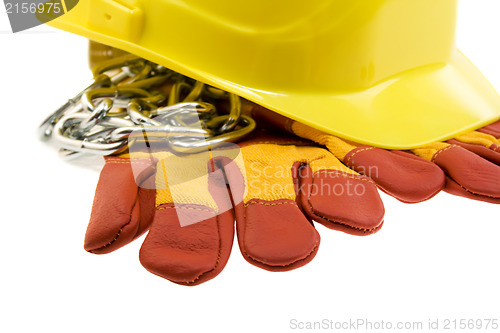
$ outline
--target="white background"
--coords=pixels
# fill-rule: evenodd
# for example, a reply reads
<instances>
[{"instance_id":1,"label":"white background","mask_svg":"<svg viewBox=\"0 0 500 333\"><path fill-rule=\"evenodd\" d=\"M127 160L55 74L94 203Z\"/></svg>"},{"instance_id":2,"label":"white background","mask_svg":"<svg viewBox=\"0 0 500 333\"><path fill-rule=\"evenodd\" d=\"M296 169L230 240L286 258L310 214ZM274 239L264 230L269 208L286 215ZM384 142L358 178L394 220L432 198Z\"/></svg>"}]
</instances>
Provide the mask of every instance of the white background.
<instances>
[{"instance_id":1,"label":"white background","mask_svg":"<svg viewBox=\"0 0 500 333\"><path fill-rule=\"evenodd\" d=\"M305 267L286 273L271 273L252 266L243 259L236 245L226 269L215 279L196 287L178 286L149 273L139 264L138 253L142 238L112 254L98 256L86 253L82 245L101 162L90 168L62 161L55 150L38 141L36 133L38 124L53 110L89 83L90 73L87 68L86 40L45 26L12 35L3 8L0 17L0 145L1 152L0 305L0 332L216 332L290 332L290 320L315 321L326 319L337 321L364 318L374 321L426 321L430 319L463 319L500 318L500 206L467 200L442 193L428 202L408 206L382 194L386 209L385 227L377 234L367 237L354 237L316 225L323 239L317 257ZM483 72L500 91L500 0L463 0L460 8L458 46Z\"/></svg>"}]
</instances>

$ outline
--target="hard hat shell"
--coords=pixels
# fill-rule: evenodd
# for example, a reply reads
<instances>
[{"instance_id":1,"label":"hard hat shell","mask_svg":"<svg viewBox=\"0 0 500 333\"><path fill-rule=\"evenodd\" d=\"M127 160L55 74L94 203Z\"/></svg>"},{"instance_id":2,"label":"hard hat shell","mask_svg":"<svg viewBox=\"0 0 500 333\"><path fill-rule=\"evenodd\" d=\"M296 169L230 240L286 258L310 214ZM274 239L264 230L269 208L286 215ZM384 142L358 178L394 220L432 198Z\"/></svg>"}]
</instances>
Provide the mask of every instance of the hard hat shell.
<instances>
[{"instance_id":1,"label":"hard hat shell","mask_svg":"<svg viewBox=\"0 0 500 333\"><path fill-rule=\"evenodd\" d=\"M225 0L81 0L72 10L50 22L53 26L132 53L214 86L230 91L286 116L316 128L356 142L392 149L407 149L450 138L500 119L500 97L484 77L455 47L455 30L458 0L317 0L308 2L301 0L257 0L247 1Z\"/></svg>"}]
</instances>

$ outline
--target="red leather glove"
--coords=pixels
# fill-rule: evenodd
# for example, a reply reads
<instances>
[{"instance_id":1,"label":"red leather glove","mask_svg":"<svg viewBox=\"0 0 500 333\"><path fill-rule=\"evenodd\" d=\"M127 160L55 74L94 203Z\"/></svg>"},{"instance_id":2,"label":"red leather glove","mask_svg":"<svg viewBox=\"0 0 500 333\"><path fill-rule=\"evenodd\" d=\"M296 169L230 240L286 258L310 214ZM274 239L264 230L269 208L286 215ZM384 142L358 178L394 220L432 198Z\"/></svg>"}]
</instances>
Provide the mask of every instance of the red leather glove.
<instances>
[{"instance_id":1,"label":"red leather glove","mask_svg":"<svg viewBox=\"0 0 500 333\"><path fill-rule=\"evenodd\" d=\"M500 126L500 121L468 134L462 135L446 143L440 142L432 144L410 151L392 151L348 142L332 135L327 134L272 112L258 105L248 104L247 108L255 117L268 122L279 128L303 138L311 140L324 146L328 149L347 166L361 174L370 177L377 184L380 189L399 200L408 203L414 203L427 200L442 190L452 194L476 200L494 203L500 203L500 154L499 150Z\"/></svg>"},{"instance_id":2,"label":"red leather glove","mask_svg":"<svg viewBox=\"0 0 500 333\"><path fill-rule=\"evenodd\" d=\"M452 194L472 199L500 204L500 120L474 132L459 136L454 139L447 141L451 145L435 153L432 158L432 161L441 167L446 174L446 184L445 191Z\"/></svg>"},{"instance_id":3,"label":"red leather glove","mask_svg":"<svg viewBox=\"0 0 500 333\"><path fill-rule=\"evenodd\" d=\"M299 267L312 260L318 249L320 238L312 223L312 219L330 228L357 235L368 235L379 230L383 223L384 208L373 181L345 167L328 151L296 137L259 133L256 137L241 143L232 149L223 148L207 153L193 154L185 159L166 152L158 151L152 154L134 153L107 158L98 183L90 221L85 239L85 250L96 254L109 253L130 242L149 230L140 252L140 260L145 269L176 283L186 285L197 285L214 277L222 271L230 255L236 223L239 247L244 258L253 265L272 271L285 271Z\"/></svg>"}]
</instances>

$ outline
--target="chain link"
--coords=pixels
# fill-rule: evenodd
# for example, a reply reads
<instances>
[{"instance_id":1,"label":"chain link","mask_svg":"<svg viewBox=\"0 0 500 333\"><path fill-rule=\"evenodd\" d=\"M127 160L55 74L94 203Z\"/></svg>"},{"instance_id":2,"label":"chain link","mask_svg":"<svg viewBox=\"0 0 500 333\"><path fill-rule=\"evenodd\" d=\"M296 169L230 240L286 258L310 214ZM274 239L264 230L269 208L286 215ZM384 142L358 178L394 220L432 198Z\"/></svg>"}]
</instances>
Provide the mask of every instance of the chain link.
<instances>
[{"instance_id":1,"label":"chain link","mask_svg":"<svg viewBox=\"0 0 500 333\"><path fill-rule=\"evenodd\" d=\"M241 103L238 96L204 84L141 58L129 54L103 62L93 68L94 82L59 108L40 125L40 135L42 140L50 140L60 148L63 156L68 157L86 154L113 155L124 151L137 140L165 143L170 150L179 153L194 153L215 147L225 142L234 142L242 139L255 129L255 121L247 116L241 114ZM229 101L230 111L220 114L216 106L224 101Z\"/></svg>"}]
</instances>

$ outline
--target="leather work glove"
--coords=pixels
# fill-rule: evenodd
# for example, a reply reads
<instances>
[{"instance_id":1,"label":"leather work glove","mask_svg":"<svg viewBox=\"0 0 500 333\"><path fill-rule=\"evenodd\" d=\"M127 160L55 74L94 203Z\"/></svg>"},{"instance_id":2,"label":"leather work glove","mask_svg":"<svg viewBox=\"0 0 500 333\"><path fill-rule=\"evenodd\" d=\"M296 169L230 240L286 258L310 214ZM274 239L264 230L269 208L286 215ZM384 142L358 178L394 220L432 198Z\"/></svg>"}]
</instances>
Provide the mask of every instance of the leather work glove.
<instances>
[{"instance_id":1,"label":"leather work glove","mask_svg":"<svg viewBox=\"0 0 500 333\"><path fill-rule=\"evenodd\" d=\"M446 142L436 143L412 150L413 153L426 159L438 165L444 172L446 176L446 185L444 189L448 193L476 200L499 204L500 198L500 120L494 123L474 131L456 137Z\"/></svg>"},{"instance_id":2,"label":"leather work glove","mask_svg":"<svg viewBox=\"0 0 500 333\"><path fill-rule=\"evenodd\" d=\"M320 237L313 225L312 219L332 229L356 235L367 235L378 231L383 224L384 207L373 181L344 166L332 153L310 141L293 136L261 130L237 144L216 145L217 140L226 141L244 137L246 125L240 113L240 99L236 96L192 80L131 55L108 59L107 47L93 56L95 78L105 76L103 88L95 84L70 101L77 111L60 114L60 108L43 123L44 135L50 132L61 146L65 155L89 151L93 147L116 155L106 157L97 187L84 245L88 252L99 254L112 252L148 232L139 254L142 265L151 272L181 285L196 285L212 279L222 271L228 260L236 231L241 252L244 258L254 265L270 271L287 271L304 265L313 259L318 249ZM195 101L200 105L188 112L179 105ZM215 107L216 103L229 103L224 107ZM208 142L211 149L201 150ZM183 154L185 148L194 154ZM198 140L200 132L206 140ZM178 108L168 109L177 104Z\"/></svg>"},{"instance_id":3,"label":"leather work glove","mask_svg":"<svg viewBox=\"0 0 500 333\"><path fill-rule=\"evenodd\" d=\"M329 151L294 136L272 134L261 131L252 138L235 145L183 157L153 147L153 152L132 152L107 158L98 183L90 220L85 239L85 249L92 253L101 254L111 252L127 244L149 230L140 251L140 261L145 268L155 274L182 285L196 285L211 279L220 273L226 264L230 254L236 226L239 247L244 258L253 265L272 271L287 271L304 265L313 259L318 249L320 237L311 220L319 222L329 228L355 235L369 235L379 230L383 224L384 208L374 181L346 167Z\"/></svg>"},{"instance_id":4,"label":"leather work glove","mask_svg":"<svg viewBox=\"0 0 500 333\"><path fill-rule=\"evenodd\" d=\"M253 104L245 107L252 109L249 112L281 129L324 146L347 166L358 173L369 177L377 184L380 189L399 200L408 203L420 202L430 198L442 190L452 194L476 200L494 203L500 203L500 121L487 126L473 132L458 136L447 142L439 142L408 151L389 150L353 143L315 129L270 111L260 106Z\"/></svg>"}]
</instances>

